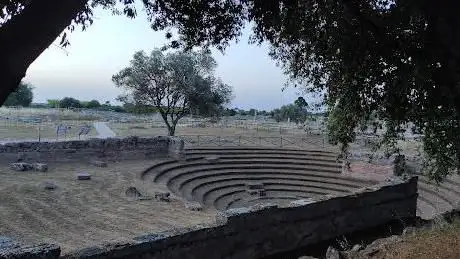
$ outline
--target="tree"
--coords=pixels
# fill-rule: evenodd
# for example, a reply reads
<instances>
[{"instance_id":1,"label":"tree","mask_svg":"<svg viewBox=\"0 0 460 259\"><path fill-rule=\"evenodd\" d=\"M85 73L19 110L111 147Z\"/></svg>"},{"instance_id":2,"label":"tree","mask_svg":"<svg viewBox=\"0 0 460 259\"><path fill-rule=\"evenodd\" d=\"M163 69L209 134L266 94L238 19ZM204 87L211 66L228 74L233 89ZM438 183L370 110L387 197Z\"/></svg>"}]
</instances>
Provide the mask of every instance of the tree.
<instances>
[{"instance_id":1,"label":"tree","mask_svg":"<svg viewBox=\"0 0 460 259\"><path fill-rule=\"evenodd\" d=\"M236 109L228 108L226 108L224 112L224 115L227 116L235 116L237 113Z\"/></svg>"},{"instance_id":2,"label":"tree","mask_svg":"<svg viewBox=\"0 0 460 259\"><path fill-rule=\"evenodd\" d=\"M242 28L248 23L253 25L252 43L268 42L271 46L270 55L281 64L293 83L310 91L324 92L331 116L335 113L341 113L335 117L339 125L330 133L332 142L341 142L345 153L349 142L355 138L354 131L373 112L377 112L379 120L386 122L386 132L383 143L391 144L401 136L400 131L409 122L414 123L414 131L423 133L424 149L431 167L431 176L438 179L460 168L460 70L460 0L435 1L429 0L325 0L320 2L311 0L235 1L206 1L160 0L142 2L154 30L167 30L166 36L171 40L169 46L189 49L195 46L215 46L222 50L233 40L241 35ZM2 87L0 93L0 104L16 88L30 63L72 22L85 26L92 22L91 8L100 5L115 11L117 0L68 0L28 1L14 0L1 3L0 32ZM123 1L121 7L124 13L131 17L135 16L134 0ZM40 26L35 29L36 17L40 17ZM176 28L177 36L171 33L170 28Z\"/></svg>"},{"instance_id":3,"label":"tree","mask_svg":"<svg viewBox=\"0 0 460 259\"><path fill-rule=\"evenodd\" d=\"M305 121L307 117L307 113L305 109L295 104L288 104L290 105L285 105L281 107L278 109L273 110L271 113L272 118L274 118L277 122L286 121L289 119L297 124L305 122Z\"/></svg>"},{"instance_id":4,"label":"tree","mask_svg":"<svg viewBox=\"0 0 460 259\"><path fill-rule=\"evenodd\" d=\"M308 107L308 103L306 101L303 97L298 97L294 103L296 105L301 108L306 108Z\"/></svg>"},{"instance_id":5,"label":"tree","mask_svg":"<svg viewBox=\"0 0 460 259\"><path fill-rule=\"evenodd\" d=\"M21 106L26 107L30 106L31 103L33 99L33 91L32 93L33 88L31 85L24 83L20 83L19 87L16 90L10 94L6 100L3 105L6 106Z\"/></svg>"},{"instance_id":6,"label":"tree","mask_svg":"<svg viewBox=\"0 0 460 259\"><path fill-rule=\"evenodd\" d=\"M190 112L207 115L211 115L218 110L223 105L230 101L231 93L231 88L221 82L212 75L217 64L210 54L205 52L172 52L164 54L161 50L156 49L151 52L150 56L146 55L143 51L136 52L131 61L129 66L112 77L112 79L116 86L124 88L127 92L127 96L118 98L122 100L128 100L132 99L138 105L150 106L155 106L158 111L161 115L168 129L168 134L172 136L175 134L176 125L180 119Z\"/></svg>"},{"instance_id":7,"label":"tree","mask_svg":"<svg viewBox=\"0 0 460 259\"><path fill-rule=\"evenodd\" d=\"M102 105L98 102L100 101L94 100L92 100L90 101L83 106L86 108L93 109L98 108Z\"/></svg>"},{"instance_id":8,"label":"tree","mask_svg":"<svg viewBox=\"0 0 460 259\"><path fill-rule=\"evenodd\" d=\"M59 106L61 108L81 108L82 106L81 102L78 100L71 97L66 97L61 100L60 99Z\"/></svg>"},{"instance_id":9,"label":"tree","mask_svg":"<svg viewBox=\"0 0 460 259\"><path fill-rule=\"evenodd\" d=\"M58 108L59 106L60 100L58 99L48 99L47 102L48 107L53 108Z\"/></svg>"}]
</instances>

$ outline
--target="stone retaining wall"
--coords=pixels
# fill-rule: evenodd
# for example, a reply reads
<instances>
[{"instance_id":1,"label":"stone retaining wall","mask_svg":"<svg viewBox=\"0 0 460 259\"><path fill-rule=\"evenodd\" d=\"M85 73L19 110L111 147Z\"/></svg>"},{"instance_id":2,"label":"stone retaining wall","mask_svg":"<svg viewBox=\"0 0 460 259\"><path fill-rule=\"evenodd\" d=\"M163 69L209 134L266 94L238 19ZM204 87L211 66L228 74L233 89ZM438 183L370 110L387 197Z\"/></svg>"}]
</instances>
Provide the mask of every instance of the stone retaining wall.
<instances>
[{"instance_id":1,"label":"stone retaining wall","mask_svg":"<svg viewBox=\"0 0 460 259\"><path fill-rule=\"evenodd\" d=\"M172 230L140 236L127 243L101 245L83 249L63 256L65 258L166 258L170 259L181 258L236 258L240 259L251 258L259 258L281 252L289 251L304 246L313 244L349 233L387 223L392 220L416 218L417 182L417 177L404 180L396 178L391 181L363 189L358 190L352 194L340 196L327 196L319 200L299 200L286 207L268 206L234 209L218 214L214 225L199 225L192 228ZM8 255L4 251L3 256L0 252L0 258L4 258ZM51 256L39 258L56 258Z\"/></svg>"},{"instance_id":2,"label":"stone retaining wall","mask_svg":"<svg viewBox=\"0 0 460 259\"><path fill-rule=\"evenodd\" d=\"M121 159L142 158L170 156L180 156L184 151L184 144L182 139L171 137L159 137L149 138L129 137L127 138L120 138L98 139L68 141L56 142L29 142L7 143L0 146L0 163L8 163L20 161L29 162L57 162L90 159L114 160Z\"/></svg>"}]
</instances>

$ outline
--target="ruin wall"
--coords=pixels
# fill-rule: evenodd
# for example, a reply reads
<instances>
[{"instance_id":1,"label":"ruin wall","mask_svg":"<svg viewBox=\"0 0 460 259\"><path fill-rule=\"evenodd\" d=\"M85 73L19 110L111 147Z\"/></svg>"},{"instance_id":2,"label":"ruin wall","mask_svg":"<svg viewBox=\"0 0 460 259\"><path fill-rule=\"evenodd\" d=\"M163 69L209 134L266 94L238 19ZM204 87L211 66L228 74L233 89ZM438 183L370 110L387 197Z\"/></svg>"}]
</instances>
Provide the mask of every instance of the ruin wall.
<instances>
[{"instance_id":1,"label":"ruin wall","mask_svg":"<svg viewBox=\"0 0 460 259\"><path fill-rule=\"evenodd\" d=\"M183 140L173 137L161 137L145 138L135 137L80 140L52 142L17 142L0 144L0 163L11 163L20 161L25 162L54 162L77 161L94 159L107 160L132 159L154 158L170 156L180 156L184 151L184 145Z\"/></svg>"},{"instance_id":2,"label":"ruin wall","mask_svg":"<svg viewBox=\"0 0 460 259\"><path fill-rule=\"evenodd\" d=\"M166 258L170 259L181 258L198 258L202 259L229 258L241 259L250 258L260 258L282 252L290 251L305 246L310 245L346 234L384 224L394 220L412 219L416 217L417 183L417 177L407 179L395 178L390 181L358 190L348 195L328 196L315 200L310 199L293 201L289 206L283 207L266 205L247 208L233 209L218 214L214 225L198 225L192 228L180 229L175 229L163 232L147 234L137 237L127 243L114 243L94 246L86 248L61 256L61 258ZM0 248L0 258L58 258L59 254L58 247L49 245L54 250L38 249L33 250L38 255L23 252L20 247L2 252Z\"/></svg>"}]
</instances>

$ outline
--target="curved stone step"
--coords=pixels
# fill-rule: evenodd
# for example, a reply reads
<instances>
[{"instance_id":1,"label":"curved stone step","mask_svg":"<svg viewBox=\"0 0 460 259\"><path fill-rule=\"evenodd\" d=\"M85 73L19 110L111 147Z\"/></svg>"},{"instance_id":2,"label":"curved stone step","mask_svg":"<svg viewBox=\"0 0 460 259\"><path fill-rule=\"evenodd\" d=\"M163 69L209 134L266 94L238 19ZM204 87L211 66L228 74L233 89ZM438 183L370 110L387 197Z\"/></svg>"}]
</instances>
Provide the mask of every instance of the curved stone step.
<instances>
[{"instance_id":1,"label":"curved stone step","mask_svg":"<svg viewBox=\"0 0 460 259\"><path fill-rule=\"evenodd\" d=\"M281 163L256 163L253 161L242 162L236 163L236 161L227 161L225 162L217 163L213 164L202 162L193 163L189 164L173 165L156 174L155 175L153 180L160 183L164 183L178 172L187 171L195 171L200 170L204 171L213 170L219 170L230 169L239 170L264 169L268 169L279 170L283 169L304 170L321 172L328 173L341 174L337 170L333 170L326 166L327 167L322 166L305 164Z\"/></svg>"},{"instance_id":2,"label":"curved stone step","mask_svg":"<svg viewBox=\"0 0 460 259\"><path fill-rule=\"evenodd\" d=\"M260 173L256 172L221 171L215 172L198 172L180 175L170 179L167 183L168 188L174 191L181 192L178 190L185 190L193 188L199 184L206 182L217 181L215 180L224 181L237 178L242 179L253 180L262 182L266 181L287 180L295 180L307 182L313 182L329 184L334 184L346 187L352 189L354 189L370 185L369 183L358 182L348 178L342 177L327 177L327 175L311 174L308 171L296 174L291 174L289 171L284 173L278 171L270 172L264 171Z\"/></svg>"},{"instance_id":3,"label":"curved stone step","mask_svg":"<svg viewBox=\"0 0 460 259\"><path fill-rule=\"evenodd\" d=\"M215 156L222 160L229 159L233 159L235 160L240 159L253 160L262 159L264 160L268 159L277 160L289 160L308 161L312 161L328 163L340 166L342 166L342 161L334 157L326 157L314 155L285 154L215 154L209 155L197 154L192 155L186 155L186 159L204 159L210 156Z\"/></svg>"},{"instance_id":4,"label":"curved stone step","mask_svg":"<svg viewBox=\"0 0 460 259\"><path fill-rule=\"evenodd\" d=\"M338 153L316 150L311 150L289 149L281 149L259 148L261 149L253 148L241 148L237 149L221 148L216 149L188 149L185 151L186 155L190 155L194 154L201 155L210 155L227 154L231 155L232 154L298 154L320 156L337 157Z\"/></svg>"},{"instance_id":5,"label":"curved stone step","mask_svg":"<svg viewBox=\"0 0 460 259\"><path fill-rule=\"evenodd\" d=\"M423 198L425 201L431 205L436 208L437 213L441 213L449 210L452 209L453 205L450 199L446 197L441 193L439 193L428 186L419 185L418 190L419 196Z\"/></svg>"},{"instance_id":6,"label":"curved stone step","mask_svg":"<svg viewBox=\"0 0 460 259\"><path fill-rule=\"evenodd\" d=\"M213 206L219 209L222 209L222 204L221 200L225 197L230 195L232 199L241 198L241 196L246 196L245 181L239 182L234 182L230 185L220 186L212 186L205 188L198 189L193 196L197 199L202 198L202 203L207 206ZM323 195L330 194L334 195L346 193L348 192L344 190L335 190L329 189L327 190L324 188L316 186L311 186L300 184L275 184L273 183L265 185L265 190L270 191L281 191L285 193L288 193L293 191L297 192L301 192L307 194L312 193L318 195ZM239 197L235 197L236 193L238 193Z\"/></svg>"},{"instance_id":7,"label":"curved stone step","mask_svg":"<svg viewBox=\"0 0 460 259\"><path fill-rule=\"evenodd\" d=\"M286 184L291 185L296 184L306 186L315 186L319 188L325 189L323 190L350 191L364 186L349 185L351 184L331 181L324 181L325 179L320 179L313 177L294 178L284 177L274 177L271 175L240 176L236 175L222 175L219 177L215 177L197 179L194 181L188 181L186 186L183 185L171 183L167 187L174 192L179 194L187 199L193 199L197 198L195 194L197 193L200 188L225 186L227 184L232 184L235 182L241 182L246 183L249 181L263 182L264 186L273 184L280 185Z\"/></svg>"},{"instance_id":8,"label":"curved stone step","mask_svg":"<svg viewBox=\"0 0 460 259\"><path fill-rule=\"evenodd\" d=\"M213 203L207 203L208 206L213 206L219 210L224 210L228 208L228 204L232 203L235 200L245 199L249 197L246 191L235 187L231 187L219 191L218 195L215 196L218 198L212 197L210 198L215 198ZM330 194L321 190L312 190L301 189L303 190L279 188L281 189L273 189L267 190L267 193L271 193L275 192L282 193L288 196L298 196L304 198L309 197L316 197L325 195Z\"/></svg>"},{"instance_id":9,"label":"curved stone step","mask_svg":"<svg viewBox=\"0 0 460 259\"><path fill-rule=\"evenodd\" d=\"M436 209L435 204L431 204L431 201L428 200L421 196L419 196L417 200L417 216L419 216L424 219L429 219L435 216L436 214Z\"/></svg>"}]
</instances>

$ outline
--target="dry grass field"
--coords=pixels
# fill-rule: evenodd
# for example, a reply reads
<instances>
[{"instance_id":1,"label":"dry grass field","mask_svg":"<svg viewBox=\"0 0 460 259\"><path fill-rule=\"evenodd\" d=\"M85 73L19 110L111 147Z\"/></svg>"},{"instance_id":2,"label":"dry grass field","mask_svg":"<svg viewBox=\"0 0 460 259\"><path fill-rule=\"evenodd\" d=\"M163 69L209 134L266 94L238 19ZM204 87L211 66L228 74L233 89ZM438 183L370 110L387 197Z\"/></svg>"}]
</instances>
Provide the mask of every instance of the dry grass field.
<instances>
[{"instance_id":1,"label":"dry grass field","mask_svg":"<svg viewBox=\"0 0 460 259\"><path fill-rule=\"evenodd\" d=\"M85 163L50 164L50 169L47 173L35 172L17 172L10 170L4 163L0 169L0 235L9 236L25 242L47 242L59 244L65 253L77 247L84 247L107 241L128 239L138 235L160 231L176 227L183 227L195 225L199 223L214 221L215 212L209 209L199 212L191 211L185 208L183 202L174 196L170 203L153 200L133 200L125 197L125 190L131 186L135 186L145 195L153 195L154 190L161 190L161 186L157 186L153 183L140 181L139 173L151 165L154 161L140 160L109 163L107 168L94 167ZM76 181L76 174L81 171L90 173L93 178L88 181ZM42 184L46 181L54 181L58 187L54 190L45 190Z\"/></svg>"},{"instance_id":2,"label":"dry grass field","mask_svg":"<svg viewBox=\"0 0 460 259\"><path fill-rule=\"evenodd\" d=\"M57 122L52 122L35 124L29 123L8 123L0 122L0 141L28 140L29 141L38 141L39 137L43 140L52 140L56 139L56 128L59 123ZM65 121L61 123L71 127L70 132L65 139L78 139L78 132L80 128L84 125L88 125L92 126L92 121ZM88 135L84 137L89 137L96 136L97 134L96 130L92 128ZM60 135L58 139L64 139L64 135Z\"/></svg>"},{"instance_id":3,"label":"dry grass field","mask_svg":"<svg viewBox=\"0 0 460 259\"><path fill-rule=\"evenodd\" d=\"M433 229L419 230L405 237L402 241L387 246L379 253L372 258L381 259L388 259L392 258L399 259L432 259L436 258L443 259L456 259L460 258L460 219L456 219L452 224L446 223L435 226Z\"/></svg>"},{"instance_id":4,"label":"dry grass field","mask_svg":"<svg viewBox=\"0 0 460 259\"><path fill-rule=\"evenodd\" d=\"M178 125L176 129L176 135L180 136L185 135L210 135L233 136L237 136L241 135L248 136L263 136L298 135L305 135L305 131L301 129L291 128L292 129L280 128L272 128L256 127L252 128L244 127L234 127L230 126L226 127L221 127L217 126L213 127L193 127L186 125ZM112 130L118 134L116 135L122 137L129 136L137 136L148 137L162 135L167 135L167 129L161 121L157 123L110 123L109 125Z\"/></svg>"}]
</instances>

